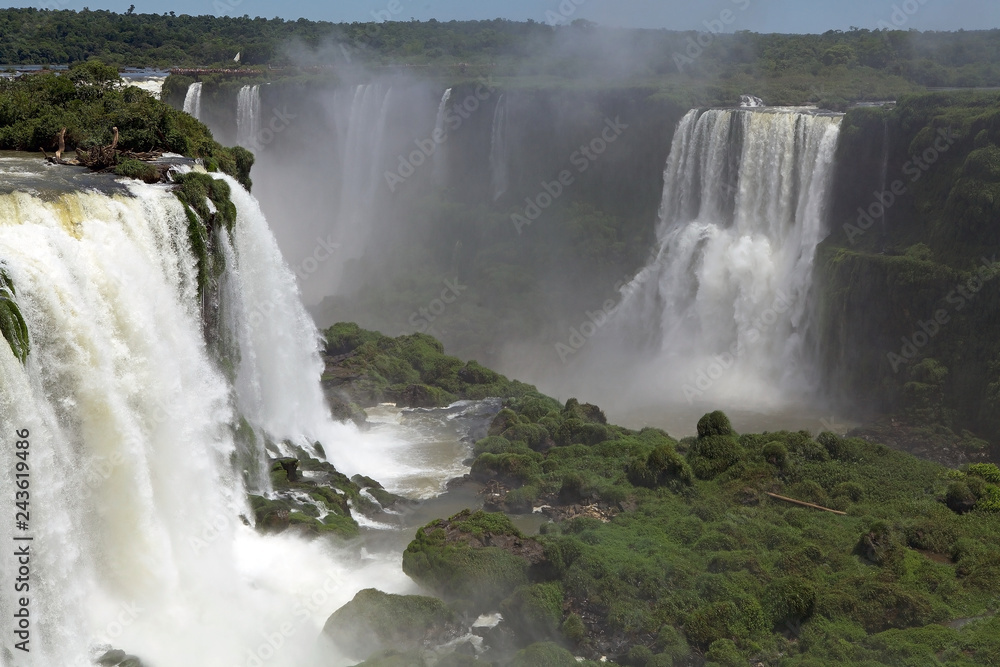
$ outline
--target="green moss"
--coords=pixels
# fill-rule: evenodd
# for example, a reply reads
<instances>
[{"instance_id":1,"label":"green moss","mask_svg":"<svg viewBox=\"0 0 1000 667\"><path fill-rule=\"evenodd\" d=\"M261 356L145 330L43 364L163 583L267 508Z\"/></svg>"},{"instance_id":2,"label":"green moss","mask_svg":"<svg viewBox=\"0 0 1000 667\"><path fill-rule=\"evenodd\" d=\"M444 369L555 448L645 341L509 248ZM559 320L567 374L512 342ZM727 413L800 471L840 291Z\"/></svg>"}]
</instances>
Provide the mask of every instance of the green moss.
<instances>
[{"instance_id":1,"label":"green moss","mask_svg":"<svg viewBox=\"0 0 1000 667\"><path fill-rule=\"evenodd\" d=\"M528 583L529 564L527 560L498 547L473 546L470 542L461 539L449 541L445 529L451 527L474 538L490 535L507 535L524 539L506 516L497 514L463 512L446 522L434 522L420 529L403 554L403 571L421 585L448 599L461 599L486 607L497 604L519 586Z\"/></svg>"},{"instance_id":2,"label":"green moss","mask_svg":"<svg viewBox=\"0 0 1000 667\"><path fill-rule=\"evenodd\" d=\"M224 255L215 246L215 230L220 226L231 233L237 217L236 205L230 199L231 191L228 183L206 174L192 171L185 174L175 175L174 180L177 185L174 192L185 208L189 223L188 228L188 235L192 250L198 262L199 291L201 295L214 284L221 275L225 267ZM214 206L215 212L210 208L209 201Z\"/></svg>"},{"instance_id":3,"label":"green moss","mask_svg":"<svg viewBox=\"0 0 1000 667\"><path fill-rule=\"evenodd\" d=\"M16 292L12 279L0 263L0 334L7 342L15 357L24 363L30 351L30 339L28 330L16 300Z\"/></svg>"},{"instance_id":4,"label":"green moss","mask_svg":"<svg viewBox=\"0 0 1000 667\"><path fill-rule=\"evenodd\" d=\"M387 594L375 589L366 589L361 591L348 603L333 613L326 622L323 631L342 649L353 655L366 656L387 650L404 651L419 649L423 647L425 641L436 636L441 637L457 629L458 618L455 612L439 599L424 596Z\"/></svg>"},{"instance_id":5,"label":"green moss","mask_svg":"<svg viewBox=\"0 0 1000 667\"><path fill-rule=\"evenodd\" d=\"M517 587L513 593L500 604L500 612L521 640L526 644L534 641L557 640L562 619L563 593L561 585L556 582Z\"/></svg>"},{"instance_id":6,"label":"green moss","mask_svg":"<svg viewBox=\"0 0 1000 667\"><path fill-rule=\"evenodd\" d=\"M156 166L139 160L131 159L126 159L120 161L115 168L115 174L119 176L141 180L147 183L156 183L160 181L162 177L161 172Z\"/></svg>"},{"instance_id":7,"label":"green moss","mask_svg":"<svg viewBox=\"0 0 1000 667\"><path fill-rule=\"evenodd\" d=\"M578 663L572 653L552 642L541 642L533 644L518 652L510 662L508 667L577 667Z\"/></svg>"},{"instance_id":8,"label":"green moss","mask_svg":"<svg viewBox=\"0 0 1000 667\"><path fill-rule=\"evenodd\" d=\"M583 641L586 635L586 628L580 616L575 613L570 613L562 624L561 629L562 634L566 639L574 644L578 644Z\"/></svg>"}]
</instances>

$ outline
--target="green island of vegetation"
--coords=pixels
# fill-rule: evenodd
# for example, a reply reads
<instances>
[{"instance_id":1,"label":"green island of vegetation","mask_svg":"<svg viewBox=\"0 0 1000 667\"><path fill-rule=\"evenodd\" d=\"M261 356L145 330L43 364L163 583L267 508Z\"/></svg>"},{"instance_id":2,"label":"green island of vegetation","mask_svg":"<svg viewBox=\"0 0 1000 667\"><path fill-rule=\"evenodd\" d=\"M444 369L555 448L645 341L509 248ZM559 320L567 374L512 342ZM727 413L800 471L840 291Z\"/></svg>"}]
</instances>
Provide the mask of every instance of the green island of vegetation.
<instances>
[{"instance_id":1,"label":"green island of vegetation","mask_svg":"<svg viewBox=\"0 0 1000 667\"><path fill-rule=\"evenodd\" d=\"M658 428L631 430L609 424L600 408L571 399L564 403L491 375L491 382L465 394L506 387L504 406L491 423L488 435L474 444L471 478L487 486L487 511L466 511L421 527L403 555L404 572L465 617L499 610L507 621L485 640L512 666L577 664L574 655L632 666L781 664L786 665L988 665L1000 660L1000 557L995 548L1000 522L1000 468L982 462L954 470L863 439L805 432L735 433L723 412L708 413L698 423L697 436L676 440ZM465 367L426 335L391 338L340 323L327 332L328 372L351 360L358 400L400 377L459 397L455 382ZM492 664L464 655L436 663L412 641L415 626L452 616L425 602L405 599L400 608L438 609L422 622L400 613L394 630L392 598L369 593L327 626L329 631L350 616L353 629L369 616L380 648L364 665ZM552 519L534 536L523 533L507 518L540 508Z\"/></svg>"}]
</instances>

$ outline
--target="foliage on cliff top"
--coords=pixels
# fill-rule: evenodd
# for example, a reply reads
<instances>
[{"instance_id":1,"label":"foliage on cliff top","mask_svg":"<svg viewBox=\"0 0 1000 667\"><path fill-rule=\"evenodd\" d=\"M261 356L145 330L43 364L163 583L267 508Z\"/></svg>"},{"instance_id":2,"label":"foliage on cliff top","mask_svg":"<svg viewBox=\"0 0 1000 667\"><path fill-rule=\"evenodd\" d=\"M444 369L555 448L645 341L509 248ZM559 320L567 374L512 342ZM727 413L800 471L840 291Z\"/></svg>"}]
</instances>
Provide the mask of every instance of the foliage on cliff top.
<instances>
[{"instance_id":1,"label":"foliage on cliff top","mask_svg":"<svg viewBox=\"0 0 1000 667\"><path fill-rule=\"evenodd\" d=\"M613 50L626 43L632 50L628 73L686 81L714 79L719 87L752 85L756 91L774 81L791 94L808 92L835 102L849 95L886 94L879 86L901 89L913 83L931 86L996 86L1000 56L1000 31L931 32L855 29L848 31L831 30L821 35L757 34L742 30L729 34L714 31L711 48L699 49L695 32L603 28L583 20L564 26L499 19L480 21L411 21L390 6L374 22L336 23L243 16L188 16L60 10L52 11L12 8L0 11L0 63L71 63L99 57L120 65L231 65L236 52L246 65L339 64L345 62L391 62L426 65L489 64L495 73L622 78L621 60ZM547 57L552 49L565 48L572 39L572 57ZM289 42L298 42L306 48L286 49Z\"/></svg>"},{"instance_id":2,"label":"foliage on cliff top","mask_svg":"<svg viewBox=\"0 0 1000 667\"><path fill-rule=\"evenodd\" d=\"M116 69L95 60L77 64L64 74L46 73L0 79L0 149L38 152L39 148L53 153L58 147L58 138L62 128L66 128L66 150L111 144L114 126L119 130L118 149L136 152L161 150L204 159L209 170L218 169L232 176L248 187L253 156L242 147L226 148L215 141L209 129L196 119L161 102L144 90L123 84Z\"/></svg>"},{"instance_id":3,"label":"foliage on cliff top","mask_svg":"<svg viewBox=\"0 0 1000 667\"><path fill-rule=\"evenodd\" d=\"M473 474L508 485L531 501L516 510L529 512L532 505L589 506L603 511L544 526L541 537L548 567L533 570L535 584L557 581L563 596L560 619L533 625L534 630L549 628L542 637L572 647L577 655L605 655L624 664L675 664L696 654L724 664L745 664L749 660L773 664L899 664L900 655L932 656L925 664L983 664L1000 659L1000 646L990 639L998 621L990 619L1000 606L1000 561L991 546L1000 532L1000 475L993 466L973 466L964 474L864 440L824 433L815 438L805 431L736 435L721 411L700 420L700 437L675 441L655 428L637 432L606 424L597 408L532 396L511 400L494 421L489 437L477 443ZM462 566L471 557L433 531L411 543L408 572L417 578L436 576L435 588L448 587L451 568ZM528 593L523 580L509 579L491 595L507 595L501 606L513 608L537 597L539 618L547 618L549 592ZM842 515L801 507L769 497L770 492L847 512ZM955 630L937 625L952 619L980 616L988 619Z\"/></svg>"},{"instance_id":4,"label":"foliage on cliff top","mask_svg":"<svg viewBox=\"0 0 1000 667\"><path fill-rule=\"evenodd\" d=\"M356 401L370 405L385 400L394 400L420 407L444 406L461 399L507 398L526 395L536 390L533 386L509 379L472 361L466 362L444 354L442 344L431 336L419 333L392 338L377 332L362 330L356 323L339 323L326 330L326 355L330 358L347 356L338 360L335 369L328 368L323 380L330 384L346 374L349 378L349 390Z\"/></svg>"}]
</instances>

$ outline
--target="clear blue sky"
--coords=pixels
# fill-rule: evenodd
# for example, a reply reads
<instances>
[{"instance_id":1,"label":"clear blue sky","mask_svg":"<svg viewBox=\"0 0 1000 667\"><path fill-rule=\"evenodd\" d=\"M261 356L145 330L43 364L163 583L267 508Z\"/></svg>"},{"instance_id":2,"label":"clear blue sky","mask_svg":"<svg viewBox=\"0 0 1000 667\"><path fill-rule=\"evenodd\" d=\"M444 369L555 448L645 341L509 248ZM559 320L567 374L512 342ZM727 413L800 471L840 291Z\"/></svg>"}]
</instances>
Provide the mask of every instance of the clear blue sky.
<instances>
[{"instance_id":1,"label":"clear blue sky","mask_svg":"<svg viewBox=\"0 0 1000 667\"><path fill-rule=\"evenodd\" d=\"M455 20L502 18L517 20L533 19L540 22L566 14L569 19L584 18L605 25L633 27L704 30L729 9L727 31L746 29L759 32L813 33L856 26L870 28L895 26L902 29L943 30L1000 28L1000 0L708 0L704 2L688 0L282 0L48 0L13 2L13 6L107 9L124 12L130 4L135 4L137 13L220 14L326 20L338 22L369 21L390 15L395 20L419 19Z\"/></svg>"}]
</instances>

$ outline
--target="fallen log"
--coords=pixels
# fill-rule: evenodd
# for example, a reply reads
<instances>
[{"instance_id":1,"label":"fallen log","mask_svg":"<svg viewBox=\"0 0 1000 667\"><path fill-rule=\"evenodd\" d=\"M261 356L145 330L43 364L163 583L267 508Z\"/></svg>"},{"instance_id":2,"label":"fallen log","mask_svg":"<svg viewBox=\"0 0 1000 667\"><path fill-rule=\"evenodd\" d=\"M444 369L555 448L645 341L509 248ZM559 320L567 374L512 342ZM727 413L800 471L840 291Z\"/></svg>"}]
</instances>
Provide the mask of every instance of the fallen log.
<instances>
[{"instance_id":1,"label":"fallen log","mask_svg":"<svg viewBox=\"0 0 1000 667\"><path fill-rule=\"evenodd\" d=\"M840 515L846 515L846 512L825 507L815 504L783 496L769 492L764 492L770 497L794 504L821 510Z\"/></svg>"}]
</instances>

